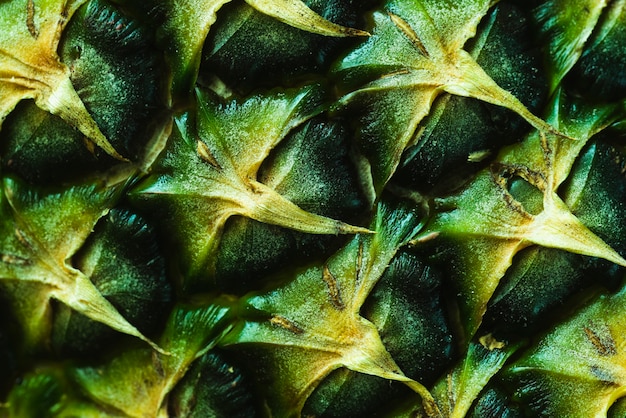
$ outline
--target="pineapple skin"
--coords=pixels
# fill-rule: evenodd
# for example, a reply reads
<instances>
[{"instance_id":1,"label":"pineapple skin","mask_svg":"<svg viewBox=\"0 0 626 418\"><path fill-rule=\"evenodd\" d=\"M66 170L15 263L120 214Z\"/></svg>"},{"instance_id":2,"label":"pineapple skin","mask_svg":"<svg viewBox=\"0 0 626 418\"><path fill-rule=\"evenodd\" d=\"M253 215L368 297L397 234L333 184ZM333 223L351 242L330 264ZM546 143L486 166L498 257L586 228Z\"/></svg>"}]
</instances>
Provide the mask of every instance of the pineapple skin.
<instances>
[{"instance_id":1,"label":"pineapple skin","mask_svg":"<svg viewBox=\"0 0 626 418\"><path fill-rule=\"evenodd\" d=\"M439 0L211 0L11 0L0 3L0 61L0 348L0 417L611 417L625 417L626 301L626 1L568 0L461 0L453 4Z\"/></svg>"}]
</instances>

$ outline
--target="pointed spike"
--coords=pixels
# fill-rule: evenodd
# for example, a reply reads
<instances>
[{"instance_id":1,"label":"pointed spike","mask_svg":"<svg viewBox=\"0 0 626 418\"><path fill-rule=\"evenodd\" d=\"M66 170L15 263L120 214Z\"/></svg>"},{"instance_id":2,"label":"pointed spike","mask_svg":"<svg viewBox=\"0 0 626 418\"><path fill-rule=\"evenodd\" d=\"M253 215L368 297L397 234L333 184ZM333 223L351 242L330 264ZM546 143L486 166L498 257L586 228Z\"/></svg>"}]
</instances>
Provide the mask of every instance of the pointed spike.
<instances>
[{"instance_id":1,"label":"pointed spike","mask_svg":"<svg viewBox=\"0 0 626 418\"><path fill-rule=\"evenodd\" d=\"M277 225L307 233L318 234L342 234L373 233L366 228L350 225L343 222L308 212L302 209L279 194L272 189L260 183L254 181L249 184L253 191L249 196L252 201L246 209L245 215L260 222Z\"/></svg>"},{"instance_id":2,"label":"pointed spike","mask_svg":"<svg viewBox=\"0 0 626 418\"><path fill-rule=\"evenodd\" d=\"M436 418L443 418L432 395L428 389L420 383L406 376L402 371L383 344L376 328L371 322L364 320L361 322L363 333L360 339L360 344L356 345L353 349L343 355L343 362L345 367L354 371L404 383L422 398L422 402L428 417Z\"/></svg>"},{"instance_id":3,"label":"pointed spike","mask_svg":"<svg viewBox=\"0 0 626 418\"><path fill-rule=\"evenodd\" d=\"M517 99L514 95L500 87L467 52L462 51L459 55L459 66L463 68L462 75L445 87L445 91L456 95L475 98L489 103L504 107L516 113L522 117L532 126L541 132L553 134L571 140L575 139L559 131L554 127L528 110L526 106Z\"/></svg>"},{"instance_id":4,"label":"pointed spike","mask_svg":"<svg viewBox=\"0 0 626 418\"><path fill-rule=\"evenodd\" d=\"M544 212L538 216L529 236L529 241L542 246L556 248L584 255L602 258L622 266L626 266L626 260L600 238L586 227L567 207L556 195L553 199L549 199Z\"/></svg>"},{"instance_id":5,"label":"pointed spike","mask_svg":"<svg viewBox=\"0 0 626 418\"><path fill-rule=\"evenodd\" d=\"M352 28L345 27L331 22L327 20L309 8L305 3L300 0L245 0L249 5L261 12L277 19L289 25L309 32L327 36L345 37L354 36L371 36L368 32Z\"/></svg>"},{"instance_id":6,"label":"pointed spike","mask_svg":"<svg viewBox=\"0 0 626 418\"><path fill-rule=\"evenodd\" d=\"M41 108L60 117L69 124L76 128L108 154L121 161L129 161L118 153L101 131L87 110L84 104L76 92L68 76L64 75L58 80L54 89L47 94L41 94L36 99L36 104Z\"/></svg>"},{"instance_id":7,"label":"pointed spike","mask_svg":"<svg viewBox=\"0 0 626 418\"><path fill-rule=\"evenodd\" d=\"M102 296L102 295L89 279L80 272L75 271L74 278L74 286L69 286L59 290L54 293L54 297L66 304L73 309L95 321L100 322L120 332L137 337L150 345L153 349L162 354L169 355L169 353L165 351L156 344L141 333L138 329L128 322L110 302Z\"/></svg>"}]
</instances>

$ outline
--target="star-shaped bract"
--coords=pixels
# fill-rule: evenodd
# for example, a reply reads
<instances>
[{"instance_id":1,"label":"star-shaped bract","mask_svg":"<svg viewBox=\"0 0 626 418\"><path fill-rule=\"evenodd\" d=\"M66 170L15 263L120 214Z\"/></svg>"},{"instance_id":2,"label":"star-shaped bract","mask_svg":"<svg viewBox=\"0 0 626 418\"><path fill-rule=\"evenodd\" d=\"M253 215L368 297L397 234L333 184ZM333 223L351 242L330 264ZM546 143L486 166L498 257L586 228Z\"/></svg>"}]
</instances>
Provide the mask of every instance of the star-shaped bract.
<instances>
[{"instance_id":1,"label":"star-shaped bract","mask_svg":"<svg viewBox=\"0 0 626 418\"><path fill-rule=\"evenodd\" d=\"M579 153L592 136L623 116L622 106L618 104L591 107L565 101L565 95L556 95L551 120L555 127L576 140L565 139L561 136L534 132L521 143L506 148L491 166L480 172L472 182L458 194L444 200L440 211L426 228L422 238L436 235L450 242L458 260L454 264L455 285L459 292L458 301L468 339L474 334L480 324L488 302L516 253L532 244L605 259L626 267L626 260L585 226L572 212L556 191L567 177ZM531 209L530 200L524 204L511 195L509 179L520 179L541 198L539 210Z\"/></svg>"},{"instance_id":2,"label":"star-shaped bract","mask_svg":"<svg viewBox=\"0 0 626 418\"><path fill-rule=\"evenodd\" d=\"M6 288L14 305L16 314L24 324L26 345L30 348L48 342L51 326L52 307L50 301L55 299L93 320L103 323L120 332L135 336L156 347L118 312L100 293L85 274L71 265L71 258L82 246L98 220L107 213L119 192L119 188L102 189L93 185L80 185L55 193L43 193L31 190L15 180L8 178L3 181L0 196L0 285Z\"/></svg>"},{"instance_id":3,"label":"star-shaped bract","mask_svg":"<svg viewBox=\"0 0 626 418\"><path fill-rule=\"evenodd\" d=\"M172 210L175 220L165 226L180 245L187 278L192 283L198 279L211 277L215 269L216 255L223 227L228 218L234 215L244 216L255 220L313 234L364 233L366 229L353 226L305 211L256 179L258 170L271 151L292 129L319 112L319 87L311 86L305 88L257 95L244 100L222 103L210 94L198 90L198 114L187 113L177 119L177 127L162 159L155 168L155 173L140 184L132 193L140 203L148 206L164 204Z\"/></svg>"},{"instance_id":4,"label":"star-shaped bract","mask_svg":"<svg viewBox=\"0 0 626 418\"><path fill-rule=\"evenodd\" d=\"M175 95L184 95L190 93L196 80L203 46L210 29L216 20L219 9L231 0L166 0L159 5L165 12L166 17L161 31L161 35L172 70L172 89ZM300 0L246 0L247 3L255 9L294 27L314 33L330 36L364 36L368 33L355 29L347 28L328 21L313 11Z\"/></svg>"},{"instance_id":5,"label":"star-shaped bract","mask_svg":"<svg viewBox=\"0 0 626 418\"><path fill-rule=\"evenodd\" d=\"M276 416L298 416L306 400L322 379L335 369L345 367L351 370L405 383L422 396L426 409L435 415L436 409L431 396L423 386L404 375L383 345L375 325L361 316L360 308L400 247L418 231L421 225L415 213L381 202L371 226L375 234L359 234L325 262L316 263L298 271L287 283L269 292L252 294L243 298L241 312L242 321L220 344L249 353L261 362L263 373L262 379L266 387L269 405Z\"/></svg>"},{"instance_id":6,"label":"star-shaped bract","mask_svg":"<svg viewBox=\"0 0 626 418\"><path fill-rule=\"evenodd\" d=\"M76 92L70 80L70 69L60 61L57 49L63 31L68 21L85 0L14 0L0 2L0 89L0 124L22 99L33 99L38 107L60 117L73 127L81 131L86 137L113 157L123 159L100 130Z\"/></svg>"},{"instance_id":7,"label":"star-shaped bract","mask_svg":"<svg viewBox=\"0 0 626 418\"><path fill-rule=\"evenodd\" d=\"M495 2L490 0L466 0L444 4L435 0L393 0L386 3L385 12L377 11L372 15L375 24L372 36L343 59L336 69L337 75L352 84L362 81L370 82L341 98L341 106L364 108L364 114L361 118L360 150L369 162L374 189L379 193L394 172L406 147L412 142L419 124L429 112L435 99L443 93L447 93L474 98L510 109L524 118L534 127L545 132L555 132L552 127L534 115L512 94L498 86L463 47L467 40L475 34L478 24Z\"/></svg>"}]
</instances>

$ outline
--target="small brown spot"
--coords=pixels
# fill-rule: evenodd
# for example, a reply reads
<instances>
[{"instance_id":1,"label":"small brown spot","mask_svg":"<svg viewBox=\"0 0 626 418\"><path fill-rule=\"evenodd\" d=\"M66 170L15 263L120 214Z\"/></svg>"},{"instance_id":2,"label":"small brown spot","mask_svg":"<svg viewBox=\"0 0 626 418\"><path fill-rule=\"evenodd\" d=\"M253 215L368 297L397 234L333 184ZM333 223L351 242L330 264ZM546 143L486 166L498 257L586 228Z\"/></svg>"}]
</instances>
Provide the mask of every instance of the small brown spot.
<instances>
[{"instance_id":1,"label":"small brown spot","mask_svg":"<svg viewBox=\"0 0 626 418\"><path fill-rule=\"evenodd\" d=\"M0 261L7 264L17 265L19 266L23 265L27 265L29 262L29 260L22 257L17 256L9 254L0 254Z\"/></svg>"},{"instance_id":2,"label":"small brown spot","mask_svg":"<svg viewBox=\"0 0 626 418\"><path fill-rule=\"evenodd\" d=\"M20 229L16 228L14 232L16 237L20 243L26 247L30 248L30 244L26 238L24 234Z\"/></svg>"},{"instance_id":3,"label":"small brown spot","mask_svg":"<svg viewBox=\"0 0 626 418\"><path fill-rule=\"evenodd\" d=\"M39 35L39 32L35 25L34 19L35 17L35 9L34 0L28 0L27 5L27 20L26 22L29 32L34 39L37 39Z\"/></svg>"},{"instance_id":4,"label":"small brown spot","mask_svg":"<svg viewBox=\"0 0 626 418\"><path fill-rule=\"evenodd\" d=\"M83 136L83 143L89 152L91 154L95 156L96 151L95 147L95 143L87 137Z\"/></svg>"},{"instance_id":5,"label":"small brown spot","mask_svg":"<svg viewBox=\"0 0 626 418\"><path fill-rule=\"evenodd\" d=\"M540 131L540 142L542 149L547 170L548 171L552 170L553 162L554 158L554 154L549 142L544 132Z\"/></svg>"},{"instance_id":6,"label":"small brown spot","mask_svg":"<svg viewBox=\"0 0 626 418\"><path fill-rule=\"evenodd\" d=\"M395 26L399 28L407 38L421 54L427 58L431 57L430 56L425 46L421 40L418 35L413 29L408 22L407 22L399 16L389 12L390 17Z\"/></svg>"},{"instance_id":7,"label":"small brown spot","mask_svg":"<svg viewBox=\"0 0 626 418\"><path fill-rule=\"evenodd\" d=\"M331 272L327 265L324 265L322 277L327 286L329 297L331 303L336 309L341 311L345 309L345 305L343 301L341 296L341 292L338 286L337 280Z\"/></svg>"},{"instance_id":8,"label":"small brown spot","mask_svg":"<svg viewBox=\"0 0 626 418\"><path fill-rule=\"evenodd\" d=\"M425 235L418 237L410 242L411 245L416 245L420 244L437 239L439 237L440 233L439 231L434 231L430 232Z\"/></svg>"},{"instance_id":9,"label":"small brown spot","mask_svg":"<svg viewBox=\"0 0 626 418\"><path fill-rule=\"evenodd\" d=\"M197 143L197 151L202 160L218 170L222 170L222 168L215 158L206 144L202 141L198 140Z\"/></svg>"},{"instance_id":10,"label":"small brown spot","mask_svg":"<svg viewBox=\"0 0 626 418\"><path fill-rule=\"evenodd\" d=\"M446 377L447 387L447 396L449 409L450 411L454 410L454 409L456 405L456 398L453 377L451 373L448 373Z\"/></svg>"},{"instance_id":11,"label":"small brown spot","mask_svg":"<svg viewBox=\"0 0 626 418\"><path fill-rule=\"evenodd\" d=\"M394 76L403 75L409 74L411 72L407 69L402 69L395 71L382 75L381 78L394 77Z\"/></svg>"},{"instance_id":12,"label":"small brown spot","mask_svg":"<svg viewBox=\"0 0 626 418\"><path fill-rule=\"evenodd\" d=\"M617 354L617 350L615 342L608 328L604 329L599 333L588 327L584 327L583 329L588 339L592 344L599 355L604 356L611 356Z\"/></svg>"},{"instance_id":13,"label":"small brown spot","mask_svg":"<svg viewBox=\"0 0 626 418\"><path fill-rule=\"evenodd\" d=\"M273 315L269 320L272 325L280 327L297 335L300 335L304 333L304 330L298 326L293 322L282 316L278 315Z\"/></svg>"},{"instance_id":14,"label":"small brown spot","mask_svg":"<svg viewBox=\"0 0 626 418\"><path fill-rule=\"evenodd\" d=\"M161 356L158 352L154 351L152 353L152 362L153 368L156 372L158 376L163 377L165 376L165 370L164 372Z\"/></svg>"}]
</instances>

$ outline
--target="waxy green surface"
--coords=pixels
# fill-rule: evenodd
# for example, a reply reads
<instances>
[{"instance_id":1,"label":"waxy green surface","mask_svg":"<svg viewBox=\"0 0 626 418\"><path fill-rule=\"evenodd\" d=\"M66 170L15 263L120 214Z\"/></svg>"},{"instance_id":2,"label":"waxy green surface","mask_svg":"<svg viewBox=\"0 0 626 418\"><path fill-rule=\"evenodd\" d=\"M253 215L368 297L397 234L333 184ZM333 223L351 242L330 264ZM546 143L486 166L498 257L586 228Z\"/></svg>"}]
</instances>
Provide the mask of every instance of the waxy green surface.
<instances>
[{"instance_id":1,"label":"waxy green surface","mask_svg":"<svg viewBox=\"0 0 626 418\"><path fill-rule=\"evenodd\" d=\"M196 114L185 114L177 120L177 128L162 158L155 167L154 174L142 181L132 193L138 202L147 207L160 205L170 208L177 223L165 227L174 230L174 239L182 245L183 263L189 268L187 273L192 281L210 278L214 274L217 250L224 225L228 218L235 215L244 216L258 221L314 234L339 234L365 232L365 228L353 226L305 211L257 180L258 171L274 147L293 129L320 112L319 87L311 86L307 88L254 96L242 101L232 100L222 102L215 96L198 90L198 109Z\"/></svg>"},{"instance_id":2,"label":"waxy green surface","mask_svg":"<svg viewBox=\"0 0 626 418\"><path fill-rule=\"evenodd\" d=\"M42 109L59 116L112 156L120 159L124 159L111 145L87 110L84 104L77 94L70 80L70 69L59 60L57 48L67 22L75 12L85 1L67 1L53 0L45 1L22 0L1 2L0 7L0 25L11 30L3 30L0 36L0 95L3 99L0 103L0 124L22 99L34 99L36 104Z\"/></svg>"},{"instance_id":3,"label":"waxy green surface","mask_svg":"<svg viewBox=\"0 0 626 418\"><path fill-rule=\"evenodd\" d=\"M227 1L166 0L146 3L123 0L109 6L154 28L155 60L163 65L165 92L156 132L134 165L115 167L96 182L96 173L42 187L10 171L6 148L0 147L2 190L0 194L0 286L9 314L0 318L0 373L6 368L9 382L0 381L0 416L164 417L213 410L207 405L196 408L192 401L230 393L260 416L289 417L319 409L330 415L342 408L322 404L364 374L399 388L393 409L370 412L391 416L463 417L491 412L499 416L618 416L624 411L624 272L624 141L625 99L615 72L602 70L597 87L615 94L590 94L575 86L594 65L619 69L624 57L622 23L626 2L546 1L532 8L518 2L466 0L453 4L430 0L388 0L361 11L360 30L335 25L297 0L247 1L247 5L277 21L314 34L353 37L327 73L328 62L273 90L251 78L240 89L202 63L205 42ZM17 0L0 3L0 20L16 30L0 34L0 118L22 111L23 98L60 118L113 157L126 158L103 136L71 84L71 65L60 63L57 48L80 7L97 3ZM527 127L502 131L502 144L486 150L467 143L468 162L481 164L466 176L450 177L445 187L425 187L395 178L399 166L414 144L447 140L424 131L457 96L506 108ZM321 252L303 251L289 264L234 287L236 294L222 292L217 259L226 229L239 218L325 237ZM145 280L142 263L113 241L145 239L140 224L127 220L117 226L131 235L102 233L121 211L137 212L163 251L152 260L163 264L172 300L162 307L163 321L146 336L104 296L124 282L116 276L99 291L94 276L117 275L115 265L128 271L127 279ZM537 38L527 39L546 59L547 105L542 104L541 87L519 97L493 80L511 61L488 60L483 52L508 32L495 24L506 5L521 10L524 17L507 22L536 28ZM433 280L424 292L435 301L432 310L438 329L420 327L442 364L426 373L404 360L413 352L394 352L404 339L401 316L414 321L424 320L406 305L427 303L419 297L401 299L392 279L400 263ZM351 162L337 162L337 175L355 176L327 193L326 198L354 186L358 212L349 222L328 213L345 213L351 204L328 208L317 187L325 165L322 141L335 134L344 136ZM89 358L67 355L74 315L81 315L119 332L121 337ZM217 361L226 374L241 374L251 387L242 394L198 381ZM506 304L523 304L542 313L528 319L535 332L502 332L512 314ZM527 51L520 51L522 88L541 68ZM548 281L540 280L544 262L563 275ZM365 378L350 403L372 388ZM219 34L237 33L237 18ZM33 141L41 156L51 143ZM225 395L221 411L236 411ZM296 159L316 156L299 165Z\"/></svg>"}]
</instances>

